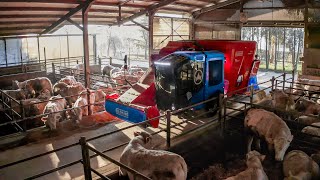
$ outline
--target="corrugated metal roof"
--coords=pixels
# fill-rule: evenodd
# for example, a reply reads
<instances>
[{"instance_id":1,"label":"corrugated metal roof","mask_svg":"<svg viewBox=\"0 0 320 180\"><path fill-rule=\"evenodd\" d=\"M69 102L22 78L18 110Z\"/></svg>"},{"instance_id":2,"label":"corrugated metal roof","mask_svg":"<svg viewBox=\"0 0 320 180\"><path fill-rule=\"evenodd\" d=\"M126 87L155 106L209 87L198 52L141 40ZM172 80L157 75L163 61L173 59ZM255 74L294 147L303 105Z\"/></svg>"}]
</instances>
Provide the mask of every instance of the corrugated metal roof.
<instances>
[{"instance_id":1,"label":"corrugated metal roof","mask_svg":"<svg viewBox=\"0 0 320 180\"><path fill-rule=\"evenodd\" d=\"M40 34L47 31L44 31L53 24L62 18L71 11L73 11L78 7L87 2L84 0L1 0L0 7L0 36L31 34ZM117 21L119 14L119 6L121 6L121 19L125 19L135 15L153 7L157 6L159 11L177 13L191 13L205 7L216 4L220 0L95 0L89 11L89 24L108 25L114 25L119 21ZM72 15L71 19L81 25L81 10ZM61 25L70 23L68 21L64 21ZM160 5L166 4L163 6Z\"/></svg>"}]
</instances>

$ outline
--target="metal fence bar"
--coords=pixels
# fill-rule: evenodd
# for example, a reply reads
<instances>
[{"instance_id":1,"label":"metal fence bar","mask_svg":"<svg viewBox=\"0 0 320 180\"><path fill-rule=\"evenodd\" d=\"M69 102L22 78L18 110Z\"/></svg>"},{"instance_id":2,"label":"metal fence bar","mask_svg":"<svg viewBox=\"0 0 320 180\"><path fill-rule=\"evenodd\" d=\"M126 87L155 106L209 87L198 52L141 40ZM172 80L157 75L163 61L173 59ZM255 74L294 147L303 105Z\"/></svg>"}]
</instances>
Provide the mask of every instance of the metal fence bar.
<instances>
[{"instance_id":1,"label":"metal fence bar","mask_svg":"<svg viewBox=\"0 0 320 180\"><path fill-rule=\"evenodd\" d=\"M166 124L167 124L166 128L167 126L166 131L166 144L167 148L170 148L171 144L171 136L170 138L171 132L171 111L167 110L166 113Z\"/></svg>"},{"instance_id":2,"label":"metal fence bar","mask_svg":"<svg viewBox=\"0 0 320 180\"><path fill-rule=\"evenodd\" d=\"M125 169L131 173L140 177L144 179L151 180L149 177L147 177L144 175L133 169L128 166L121 163L111 158L100 152L92 147L88 145L86 145L87 148L100 156L117 165L120 166Z\"/></svg>"},{"instance_id":3,"label":"metal fence bar","mask_svg":"<svg viewBox=\"0 0 320 180\"><path fill-rule=\"evenodd\" d=\"M79 141L80 146L81 144L82 156L83 164L84 174L85 180L90 180L92 179L91 170L90 159L89 155L89 151L88 147L89 147L87 144L86 139L85 137L81 137Z\"/></svg>"}]
</instances>

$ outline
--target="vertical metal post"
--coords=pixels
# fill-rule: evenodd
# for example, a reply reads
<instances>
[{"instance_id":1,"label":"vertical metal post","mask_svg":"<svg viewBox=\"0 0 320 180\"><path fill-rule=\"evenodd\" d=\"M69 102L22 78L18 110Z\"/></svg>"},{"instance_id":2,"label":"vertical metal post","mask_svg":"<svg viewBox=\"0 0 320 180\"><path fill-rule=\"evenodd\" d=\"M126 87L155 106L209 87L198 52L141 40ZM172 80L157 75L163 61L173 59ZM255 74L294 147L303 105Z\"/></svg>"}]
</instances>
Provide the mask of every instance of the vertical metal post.
<instances>
[{"instance_id":1,"label":"vertical metal post","mask_svg":"<svg viewBox=\"0 0 320 180\"><path fill-rule=\"evenodd\" d=\"M109 60L109 64L112 65L112 57L110 55Z\"/></svg>"},{"instance_id":2,"label":"vertical metal post","mask_svg":"<svg viewBox=\"0 0 320 180\"><path fill-rule=\"evenodd\" d=\"M97 45L96 38L96 34L94 34L93 37L93 47L94 59L94 63L97 64Z\"/></svg>"},{"instance_id":3,"label":"vertical metal post","mask_svg":"<svg viewBox=\"0 0 320 180\"><path fill-rule=\"evenodd\" d=\"M63 58L64 62L64 66L66 67L66 58Z\"/></svg>"},{"instance_id":4,"label":"vertical metal post","mask_svg":"<svg viewBox=\"0 0 320 180\"><path fill-rule=\"evenodd\" d=\"M222 92L220 95L219 93L219 115L218 113L219 117L219 121L221 133L223 133L222 130L222 111L223 107L224 95Z\"/></svg>"},{"instance_id":5,"label":"vertical metal post","mask_svg":"<svg viewBox=\"0 0 320 180\"><path fill-rule=\"evenodd\" d=\"M83 33L83 52L84 68L85 86L87 88L89 88L90 84L90 70L89 66L90 62L89 61L89 45L88 28L88 11L90 8L90 4L82 9L82 15Z\"/></svg>"},{"instance_id":6,"label":"vertical metal post","mask_svg":"<svg viewBox=\"0 0 320 180\"><path fill-rule=\"evenodd\" d=\"M20 59L21 65L23 65L23 61L22 52L22 46L21 44L20 51Z\"/></svg>"},{"instance_id":7,"label":"vertical metal post","mask_svg":"<svg viewBox=\"0 0 320 180\"><path fill-rule=\"evenodd\" d=\"M285 56L286 42L286 28L284 28L284 32L283 47L283 63L282 61L283 69L283 73L285 70Z\"/></svg>"},{"instance_id":8,"label":"vertical metal post","mask_svg":"<svg viewBox=\"0 0 320 180\"><path fill-rule=\"evenodd\" d=\"M227 111L226 113L227 109L227 106L226 108L227 102L228 97L224 100L223 105L223 110L224 108L223 112L224 114L223 118L224 116L223 121L223 133L224 135L226 124L226 117L227 113L226 115Z\"/></svg>"},{"instance_id":9,"label":"vertical metal post","mask_svg":"<svg viewBox=\"0 0 320 180\"><path fill-rule=\"evenodd\" d=\"M5 56L6 68L8 65L7 52L6 39L4 39L4 48L5 54L4 52Z\"/></svg>"},{"instance_id":10,"label":"vertical metal post","mask_svg":"<svg viewBox=\"0 0 320 180\"><path fill-rule=\"evenodd\" d=\"M90 90L91 89L87 88L87 94L88 108L88 114L91 115L92 115L92 109L89 107L91 107L90 94Z\"/></svg>"},{"instance_id":11,"label":"vertical metal post","mask_svg":"<svg viewBox=\"0 0 320 180\"><path fill-rule=\"evenodd\" d=\"M309 25L308 19L309 15L309 9L308 9L309 7L308 0L305 0L305 4L304 17L304 28L305 26L304 35L304 48L309 48L309 39L308 35Z\"/></svg>"},{"instance_id":12,"label":"vertical metal post","mask_svg":"<svg viewBox=\"0 0 320 180\"><path fill-rule=\"evenodd\" d=\"M292 70L292 82L290 86L292 92L293 84L294 86L295 77L293 76L295 76L294 72L296 71Z\"/></svg>"},{"instance_id":13,"label":"vertical metal post","mask_svg":"<svg viewBox=\"0 0 320 180\"><path fill-rule=\"evenodd\" d=\"M40 64L40 58L41 60L40 55L40 45L39 36L37 36L37 41L38 55L38 60Z\"/></svg>"},{"instance_id":14,"label":"vertical metal post","mask_svg":"<svg viewBox=\"0 0 320 180\"><path fill-rule=\"evenodd\" d=\"M98 56L99 64L101 67L102 63L101 58Z\"/></svg>"},{"instance_id":15,"label":"vertical metal post","mask_svg":"<svg viewBox=\"0 0 320 180\"><path fill-rule=\"evenodd\" d=\"M52 72L54 81L56 82L56 77L55 66L53 62L52 65Z\"/></svg>"},{"instance_id":16,"label":"vertical metal post","mask_svg":"<svg viewBox=\"0 0 320 180\"><path fill-rule=\"evenodd\" d=\"M149 13L148 23L149 27L149 66L151 66L151 56L153 52L153 21L155 12L151 11Z\"/></svg>"},{"instance_id":17,"label":"vertical metal post","mask_svg":"<svg viewBox=\"0 0 320 180\"><path fill-rule=\"evenodd\" d=\"M269 69L269 65L268 54L268 32L270 31L266 32L266 37L265 35L266 41L266 69L268 70Z\"/></svg>"},{"instance_id":18,"label":"vertical metal post","mask_svg":"<svg viewBox=\"0 0 320 180\"><path fill-rule=\"evenodd\" d=\"M293 53L292 60L293 64L292 62L293 67L291 67L295 70L296 70L296 66L297 62L296 55L295 50L296 52L296 29L294 29L293 39L294 37L293 42L293 49L294 47Z\"/></svg>"},{"instance_id":19,"label":"vertical metal post","mask_svg":"<svg viewBox=\"0 0 320 180\"><path fill-rule=\"evenodd\" d=\"M25 112L23 102L24 101L20 100L20 105L21 115L21 119L24 119L25 117ZM27 120L23 121L23 130L26 131L27 131L27 121L25 121Z\"/></svg>"},{"instance_id":20,"label":"vertical metal post","mask_svg":"<svg viewBox=\"0 0 320 180\"><path fill-rule=\"evenodd\" d=\"M285 86L286 81L285 83L286 80L286 73L284 73L283 76L283 88L282 88L284 92Z\"/></svg>"},{"instance_id":21,"label":"vertical metal post","mask_svg":"<svg viewBox=\"0 0 320 180\"><path fill-rule=\"evenodd\" d=\"M127 68L129 69L131 62L130 64L131 60L129 57L127 63Z\"/></svg>"},{"instance_id":22,"label":"vertical metal post","mask_svg":"<svg viewBox=\"0 0 320 180\"><path fill-rule=\"evenodd\" d=\"M67 49L68 63L69 68L70 66L70 55L69 42L69 36L67 32Z\"/></svg>"},{"instance_id":23,"label":"vertical metal post","mask_svg":"<svg viewBox=\"0 0 320 180\"><path fill-rule=\"evenodd\" d=\"M254 86L252 83L250 86L250 103L251 107L253 103L253 96L254 90Z\"/></svg>"},{"instance_id":24,"label":"vertical metal post","mask_svg":"<svg viewBox=\"0 0 320 180\"><path fill-rule=\"evenodd\" d=\"M85 180L91 180L92 178L91 173L91 169L90 160L89 151L87 147L88 146L86 140L86 138L85 137L81 137L79 141L80 145L81 145L82 155L83 164L84 174Z\"/></svg>"},{"instance_id":25,"label":"vertical metal post","mask_svg":"<svg viewBox=\"0 0 320 180\"><path fill-rule=\"evenodd\" d=\"M272 92L274 89L274 85L275 77L273 75L271 80L272 86Z\"/></svg>"},{"instance_id":26,"label":"vertical metal post","mask_svg":"<svg viewBox=\"0 0 320 180\"><path fill-rule=\"evenodd\" d=\"M172 111L168 110L166 112L166 119L167 123L166 132L166 142L167 148L170 148L171 144L171 137L170 139L171 131L171 112Z\"/></svg>"},{"instance_id":27,"label":"vertical metal post","mask_svg":"<svg viewBox=\"0 0 320 180\"><path fill-rule=\"evenodd\" d=\"M12 107L13 107L13 103L11 102L14 101L10 98L9 97L10 101L10 108L9 106L10 110L10 114L13 122L15 119Z\"/></svg>"},{"instance_id":28,"label":"vertical metal post","mask_svg":"<svg viewBox=\"0 0 320 180\"><path fill-rule=\"evenodd\" d=\"M47 63L46 52L46 48L44 46L44 54L45 66L46 72L47 70Z\"/></svg>"}]
</instances>

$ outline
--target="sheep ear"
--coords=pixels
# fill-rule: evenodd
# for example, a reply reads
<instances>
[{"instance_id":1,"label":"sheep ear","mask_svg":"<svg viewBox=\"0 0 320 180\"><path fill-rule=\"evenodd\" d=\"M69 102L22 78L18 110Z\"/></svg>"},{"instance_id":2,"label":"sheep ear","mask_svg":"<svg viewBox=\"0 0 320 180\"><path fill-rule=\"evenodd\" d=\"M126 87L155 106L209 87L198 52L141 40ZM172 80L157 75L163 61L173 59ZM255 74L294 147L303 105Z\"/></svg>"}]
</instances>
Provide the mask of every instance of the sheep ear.
<instances>
[{"instance_id":1,"label":"sheep ear","mask_svg":"<svg viewBox=\"0 0 320 180\"><path fill-rule=\"evenodd\" d=\"M151 141L151 137L146 137L146 143L147 143Z\"/></svg>"},{"instance_id":2,"label":"sheep ear","mask_svg":"<svg viewBox=\"0 0 320 180\"><path fill-rule=\"evenodd\" d=\"M48 117L42 117L41 120L43 121L47 121Z\"/></svg>"},{"instance_id":3,"label":"sheep ear","mask_svg":"<svg viewBox=\"0 0 320 180\"><path fill-rule=\"evenodd\" d=\"M261 155L260 158L261 161L264 161L266 157L266 155Z\"/></svg>"},{"instance_id":4,"label":"sheep ear","mask_svg":"<svg viewBox=\"0 0 320 180\"><path fill-rule=\"evenodd\" d=\"M134 135L135 137L140 135L140 132L134 132Z\"/></svg>"}]
</instances>

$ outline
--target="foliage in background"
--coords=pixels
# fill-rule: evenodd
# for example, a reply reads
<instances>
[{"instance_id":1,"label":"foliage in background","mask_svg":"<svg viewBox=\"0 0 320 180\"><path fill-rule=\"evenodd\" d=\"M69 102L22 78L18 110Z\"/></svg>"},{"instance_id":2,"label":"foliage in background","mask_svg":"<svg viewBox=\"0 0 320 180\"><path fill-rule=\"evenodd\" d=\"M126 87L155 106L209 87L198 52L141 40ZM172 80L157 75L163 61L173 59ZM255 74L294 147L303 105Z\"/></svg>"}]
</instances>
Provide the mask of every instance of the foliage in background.
<instances>
[{"instance_id":1,"label":"foliage in background","mask_svg":"<svg viewBox=\"0 0 320 180\"><path fill-rule=\"evenodd\" d=\"M290 71L293 69L301 71L301 63L299 58L303 56L304 34L304 28L293 28L271 27L243 27L242 30L242 40L253 40L257 42L257 50L256 54L258 54L260 58L261 62L261 68L283 71Z\"/></svg>"}]
</instances>

